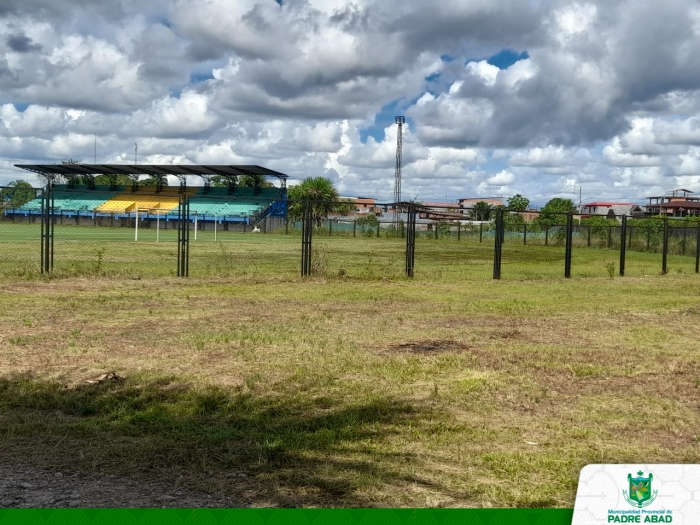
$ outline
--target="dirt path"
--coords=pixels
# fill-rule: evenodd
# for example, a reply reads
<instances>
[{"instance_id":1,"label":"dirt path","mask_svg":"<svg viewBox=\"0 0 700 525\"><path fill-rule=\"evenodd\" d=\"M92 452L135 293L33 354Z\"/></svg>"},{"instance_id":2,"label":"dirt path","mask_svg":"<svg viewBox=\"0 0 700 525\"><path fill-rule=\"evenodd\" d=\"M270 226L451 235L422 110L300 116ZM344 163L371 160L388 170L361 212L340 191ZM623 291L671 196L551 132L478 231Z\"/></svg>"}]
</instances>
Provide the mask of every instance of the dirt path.
<instances>
[{"instance_id":1,"label":"dirt path","mask_svg":"<svg viewBox=\"0 0 700 525\"><path fill-rule=\"evenodd\" d=\"M101 507L110 508L159 508L164 507L187 508L247 506L243 501L235 505L209 494L193 492L177 484L149 483L145 484L113 475L87 475L74 472L54 472L27 466L11 466L0 463L0 507L31 508Z\"/></svg>"}]
</instances>

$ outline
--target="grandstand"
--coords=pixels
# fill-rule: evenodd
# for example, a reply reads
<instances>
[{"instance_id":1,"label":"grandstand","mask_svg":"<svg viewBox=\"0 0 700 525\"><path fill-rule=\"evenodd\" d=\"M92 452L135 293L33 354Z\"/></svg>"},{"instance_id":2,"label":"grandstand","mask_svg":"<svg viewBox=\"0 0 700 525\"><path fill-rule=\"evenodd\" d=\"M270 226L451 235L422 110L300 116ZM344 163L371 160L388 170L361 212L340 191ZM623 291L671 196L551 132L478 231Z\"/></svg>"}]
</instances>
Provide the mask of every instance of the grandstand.
<instances>
[{"instance_id":1,"label":"grandstand","mask_svg":"<svg viewBox=\"0 0 700 525\"><path fill-rule=\"evenodd\" d=\"M102 217L110 217L112 221L136 216L161 215L167 220L175 218L182 194L189 197L189 220L198 220L202 226L208 222L253 224L268 217L284 217L286 213L286 175L257 166L207 166L185 165L160 166L146 165L17 165L19 167L40 173L54 182L52 192L54 201L53 213L65 217L88 217L96 220ZM137 179L140 174L163 178L167 174L175 175L181 182L180 186L140 186L137 181L132 187L104 186L87 186L55 184L61 178L69 178L73 175L102 174L108 173L129 174ZM240 187L235 184L240 176L266 177L271 176L278 178L282 183L279 187ZM7 213L24 217L41 214L41 198L37 198ZM204 186L186 186L186 179L192 175L198 175L205 180ZM224 187L211 187L210 180L215 174L229 183Z\"/></svg>"},{"instance_id":2,"label":"grandstand","mask_svg":"<svg viewBox=\"0 0 700 525\"><path fill-rule=\"evenodd\" d=\"M183 190L177 187L167 187L160 191L152 186L144 186L135 191L131 188L119 187L114 192L98 186L93 189L82 186L70 188L57 185L54 189L54 212L69 217L78 215L94 217L107 216L119 219L133 216L137 211L146 215L156 214L164 215L177 213L181 192L190 196L190 216L197 216L199 221L239 222L249 224L267 215L280 216L275 211L279 207L273 207L274 202L281 199L280 188L259 188L256 195L254 188L237 188L234 195L229 194L227 188L216 188L190 187ZM18 215L32 215L41 213L41 198L37 198L8 213Z\"/></svg>"}]
</instances>

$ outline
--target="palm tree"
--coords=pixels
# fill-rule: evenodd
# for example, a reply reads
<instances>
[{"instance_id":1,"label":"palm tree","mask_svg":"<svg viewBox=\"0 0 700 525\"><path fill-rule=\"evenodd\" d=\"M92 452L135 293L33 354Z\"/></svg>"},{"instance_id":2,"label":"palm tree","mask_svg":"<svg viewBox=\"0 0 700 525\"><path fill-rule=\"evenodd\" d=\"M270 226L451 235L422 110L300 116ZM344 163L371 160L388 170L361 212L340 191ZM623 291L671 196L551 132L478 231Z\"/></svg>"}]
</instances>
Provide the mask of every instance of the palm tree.
<instances>
[{"instance_id":1,"label":"palm tree","mask_svg":"<svg viewBox=\"0 0 700 525\"><path fill-rule=\"evenodd\" d=\"M16 180L9 183L7 188L0 191L0 206L14 207L18 207L30 201L36 197L36 191L29 183L22 180Z\"/></svg>"},{"instance_id":2,"label":"palm tree","mask_svg":"<svg viewBox=\"0 0 700 525\"><path fill-rule=\"evenodd\" d=\"M492 207L491 205L484 201L480 201L474 204L473 213L477 221L488 221L491 213Z\"/></svg>"},{"instance_id":3,"label":"palm tree","mask_svg":"<svg viewBox=\"0 0 700 525\"><path fill-rule=\"evenodd\" d=\"M330 212L334 210L338 203L339 196L330 179L323 177L314 177L305 179L301 184L291 187L288 192L288 197L291 202L289 210L289 214L293 219L297 220L301 217L303 210L303 202L308 201L312 207L312 217L317 226L321 226L322 220L327 217Z\"/></svg>"}]
</instances>

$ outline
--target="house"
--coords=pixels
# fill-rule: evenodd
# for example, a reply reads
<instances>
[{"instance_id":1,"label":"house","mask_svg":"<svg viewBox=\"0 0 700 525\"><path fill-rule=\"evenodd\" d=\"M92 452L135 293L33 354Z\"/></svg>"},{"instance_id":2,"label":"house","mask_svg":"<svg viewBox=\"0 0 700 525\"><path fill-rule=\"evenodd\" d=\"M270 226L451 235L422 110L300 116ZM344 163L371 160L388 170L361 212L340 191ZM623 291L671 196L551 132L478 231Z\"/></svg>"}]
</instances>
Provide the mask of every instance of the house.
<instances>
[{"instance_id":1,"label":"house","mask_svg":"<svg viewBox=\"0 0 700 525\"><path fill-rule=\"evenodd\" d=\"M519 214L522 216L524 222L531 222L537 218L540 214L541 213L537 210L527 209Z\"/></svg>"},{"instance_id":2,"label":"house","mask_svg":"<svg viewBox=\"0 0 700 525\"><path fill-rule=\"evenodd\" d=\"M492 206L504 206L503 197L478 197L476 198L469 198L459 199L458 203L460 210L461 215L466 216L472 219L473 213L473 209L477 202L485 202Z\"/></svg>"},{"instance_id":3,"label":"house","mask_svg":"<svg viewBox=\"0 0 700 525\"><path fill-rule=\"evenodd\" d=\"M380 207L377 206L374 198L360 197L339 197L339 201L350 201L354 206L355 212L362 215L373 213L378 215L381 211Z\"/></svg>"},{"instance_id":4,"label":"house","mask_svg":"<svg viewBox=\"0 0 700 525\"><path fill-rule=\"evenodd\" d=\"M634 214L638 214L642 212L641 207L631 202L594 201L581 205L580 215L584 218L597 215L610 216L618 216L625 215L630 216Z\"/></svg>"},{"instance_id":5,"label":"house","mask_svg":"<svg viewBox=\"0 0 700 525\"><path fill-rule=\"evenodd\" d=\"M693 191L685 189L675 189L662 196L656 196L648 197L649 203L646 207L647 213L651 215L664 215L674 217L696 216L700 215L700 197L695 197L691 195Z\"/></svg>"},{"instance_id":6,"label":"house","mask_svg":"<svg viewBox=\"0 0 700 525\"><path fill-rule=\"evenodd\" d=\"M451 219L458 220L462 218L459 204L455 203L437 202L424 202L421 206L429 207L430 211L425 210L419 213L419 218L438 220L449 220Z\"/></svg>"}]
</instances>

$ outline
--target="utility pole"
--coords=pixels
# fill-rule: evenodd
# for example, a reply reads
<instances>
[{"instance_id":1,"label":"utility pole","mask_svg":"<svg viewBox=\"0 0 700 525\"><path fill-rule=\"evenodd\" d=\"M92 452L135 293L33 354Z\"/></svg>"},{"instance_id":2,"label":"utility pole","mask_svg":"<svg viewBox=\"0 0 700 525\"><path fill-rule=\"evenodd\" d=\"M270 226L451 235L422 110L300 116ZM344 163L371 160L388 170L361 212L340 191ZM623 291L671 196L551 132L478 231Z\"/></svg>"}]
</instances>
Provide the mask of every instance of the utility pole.
<instances>
[{"instance_id":1,"label":"utility pole","mask_svg":"<svg viewBox=\"0 0 700 525\"><path fill-rule=\"evenodd\" d=\"M139 144L135 143L134 156L134 163L136 166L137 162L137 151L138 145Z\"/></svg>"},{"instance_id":2,"label":"utility pole","mask_svg":"<svg viewBox=\"0 0 700 525\"><path fill-rule=\"evenodd\" d=\"M94 135L94 164L96 164L96 155L97 149L96 132Z\"/></svg>"},{"instance_id":3,"label":"utility pole","mask_svg":"<svg viewBox=\"0 0 700 525\"><path fill-rule=\"evenodd\" d=\"M581 222L582 206L582 186L580 185L578 186L579 194L579 200L578 213L579 217L578 221L580 227Z\"/></svg>"},{"instance_id":4,"label":"utility pole","mask_svg":"<svg viewBox=\"0 0 700 525\"><path fill-rule=\"evenodd\" d=\"M405 116L395 116L395 122L397 125L397 142L396 153L395 176L394 201L394 221L396 230L398 233L399 225L399 210L398 205L401 200L401 181L402 159L402 128L405 121Z\"/></svg>"}]
</instances>

